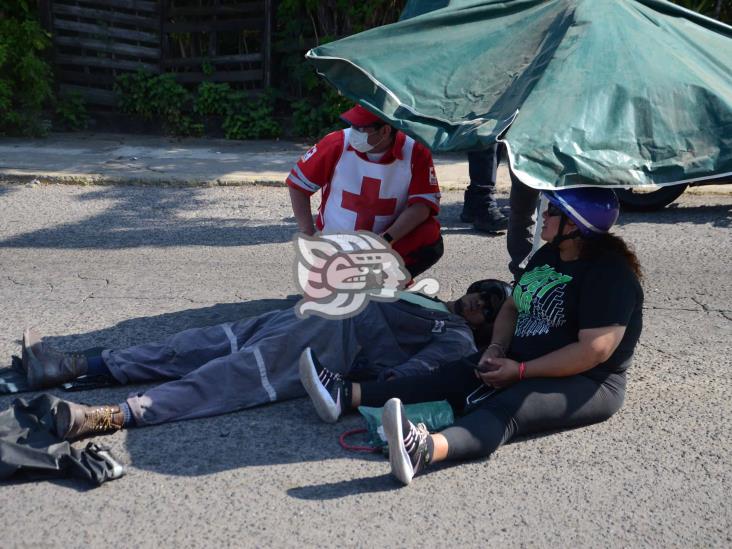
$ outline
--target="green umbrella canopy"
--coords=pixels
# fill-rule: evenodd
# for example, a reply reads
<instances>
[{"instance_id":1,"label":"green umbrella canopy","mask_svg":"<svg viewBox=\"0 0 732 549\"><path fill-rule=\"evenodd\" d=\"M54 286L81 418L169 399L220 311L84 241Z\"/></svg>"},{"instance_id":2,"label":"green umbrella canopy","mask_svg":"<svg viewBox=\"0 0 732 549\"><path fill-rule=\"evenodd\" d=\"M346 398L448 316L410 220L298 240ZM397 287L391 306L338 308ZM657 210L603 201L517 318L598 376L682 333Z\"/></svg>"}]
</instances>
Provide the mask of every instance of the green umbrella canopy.
<instances>
[{"instance_id":1,"label":"green umbrella canopy","mask_svg":"<svg viewBox=\"0 0 732 549\"><path fill-rule=\"evenodd\" d=\"M506 143L511 167L520 179L535 188L561 188L589 185L635 187L690 182L732 175L732 28L662 0L411 0L401 21L315 48L306 54L318 72L344 94L438 152L483 149L498 140Z\"/></svg>"}]
</instances>

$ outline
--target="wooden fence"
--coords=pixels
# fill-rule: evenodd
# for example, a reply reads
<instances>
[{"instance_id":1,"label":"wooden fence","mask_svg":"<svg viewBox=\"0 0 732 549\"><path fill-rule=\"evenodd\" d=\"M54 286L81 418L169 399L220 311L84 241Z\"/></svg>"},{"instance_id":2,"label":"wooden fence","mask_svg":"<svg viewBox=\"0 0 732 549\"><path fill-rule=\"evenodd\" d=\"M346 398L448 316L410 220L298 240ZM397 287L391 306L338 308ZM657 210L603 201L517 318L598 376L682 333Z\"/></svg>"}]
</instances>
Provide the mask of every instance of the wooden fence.
<instances>
[{"instance_id":1,"label":"wooden fence","mask_svg":"<svg viewBox=\"0 0 732 549\"><path fill-rule=\"evenodd\" d=\"M272 0L249 1L223 0L40 0L41 14L45 26L51 33L54 46L54 69L61 92L78 92L91 106L112 106L116 103L112 85L119 75L139 70L174 73L178 81L187 85L194 85L202 81L229 82L235 87L256 92L270 85L271 73L271 50Z\"/></svg>"}]
</instances>

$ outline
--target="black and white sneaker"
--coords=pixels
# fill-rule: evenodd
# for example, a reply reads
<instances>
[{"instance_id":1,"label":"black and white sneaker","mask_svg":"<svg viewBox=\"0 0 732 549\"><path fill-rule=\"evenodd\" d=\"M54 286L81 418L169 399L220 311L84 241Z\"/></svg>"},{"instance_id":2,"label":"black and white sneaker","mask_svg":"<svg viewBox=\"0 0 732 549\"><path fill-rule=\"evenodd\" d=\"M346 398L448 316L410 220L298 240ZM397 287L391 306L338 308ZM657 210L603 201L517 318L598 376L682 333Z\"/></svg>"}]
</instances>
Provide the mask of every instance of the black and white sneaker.
<instances>
[{"instance_id":1,"label":"black and white sneaker","mask_svg":"<svg viewBox=\"0 0 732 549\"><path fill-rule=\"evenodd\" d=\"M306 348L301 354L299 362L299 369L300 379L306 391L310 397L320 418L324 421L330 423L335 423L350 406L350 400L347 382L338 374L327 369L320 363L310 348Z\"/></svg>"},{"instance_id":2,"label":"black and white sneaker","mask_svg":"<svg viewBox=\"0 0 732 549\"><path fill-rule=\"evenodd\" d=\"M409 484L413 478L429 461L428 443L427 441L429 434L425 425L421 423L415 426L407 418L401 401L396 398L392 398L385 404L382 415L382 422L389 449L389 458L393 475L405 485Z\"/></svg>"}]
</instances>

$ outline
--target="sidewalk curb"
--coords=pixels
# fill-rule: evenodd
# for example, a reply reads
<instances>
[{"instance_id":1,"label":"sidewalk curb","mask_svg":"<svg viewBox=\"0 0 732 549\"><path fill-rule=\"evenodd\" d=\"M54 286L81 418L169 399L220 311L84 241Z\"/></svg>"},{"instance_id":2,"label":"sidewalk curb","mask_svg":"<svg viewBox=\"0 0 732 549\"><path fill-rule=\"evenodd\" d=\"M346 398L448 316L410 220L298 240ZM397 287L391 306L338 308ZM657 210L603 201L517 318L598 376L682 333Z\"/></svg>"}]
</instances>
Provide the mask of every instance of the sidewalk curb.
<instances>
[{"instance_id":1,"label":"sidewalk curb","mask_svg":"<svg viewBox=\"0 0 732 549\"><path fill-rule=\"evenodd\" d=\"M274 187L287 187L283 179L249 178L223 179L211 179L149 178L137 178L96 175L55 175L41 174L33 175L25 174L19 175L0 172L0 184L11 185L37 184L44 185L111 186L129 186L150 187L154 186L167 187L234 187L251 186ZM467 187L467 183L449 183L440 185L441 191L458 191L463 190ZM497 188L499 192L504 191L508 193L508 189Z\"/></svg>"},{"instance_id":2,"label":"sidewalk curb","mask_svg":"<svg viewBox=\"0 0 732 549\"><path fill-rule=\"evenodd\" d=\"M96 186L113 186L150 187L154 186L167 187L237 187L250 186L273 187L287 187L282 179L252 178L220 179L142 178L79 174L79 175L15 174L0 171L0 185L21 185L26 184ZM688 187L683 194L689 194L707 196L719 196L732 195L732 184L715 185ZM463 191L468 187L468 182L448 182L439 184L441 191ZM499 181L495 190L500 194L509 194L510 186Z\"/></svg>"}]
</instances>

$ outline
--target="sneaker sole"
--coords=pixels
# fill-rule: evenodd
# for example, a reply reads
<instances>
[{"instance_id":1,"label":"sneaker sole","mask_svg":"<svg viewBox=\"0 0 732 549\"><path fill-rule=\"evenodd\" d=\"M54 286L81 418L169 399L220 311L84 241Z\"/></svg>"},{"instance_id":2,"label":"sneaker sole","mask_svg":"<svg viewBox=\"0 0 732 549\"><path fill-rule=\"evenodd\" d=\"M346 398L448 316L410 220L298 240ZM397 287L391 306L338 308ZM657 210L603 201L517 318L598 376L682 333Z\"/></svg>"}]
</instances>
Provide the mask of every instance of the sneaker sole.
<instances>
[{"instance_id":1,"label":"sneaker sole","mask_svg":"<svg viewBox=\"0 0 732 549\"><path fill-rule=\"evenodd\" d=\"M336 423L340 416L340 412L338 404L333 402L332 398L328 392L319 381L317 372L311 357L311 353L309 347L301 353L299 361L299 373L301 382L312 402L318 415L324 422L331 423Z\"/></svg>"},{"instance_id":2,"label":"sneaker sole","mask_svg":"<svg viewBox=\"0 0 732 549\"><path fill-rule=\"evenodd\" d=\"M405 485L409 485L414 475L414 470L409 456L404 445L401 426L402 422L401 403L399 399L392 398L385 404L382 416L382 423L388 444L389 452L389 457L392 473L397 479Z\"/></svg>"}]
</instances>

